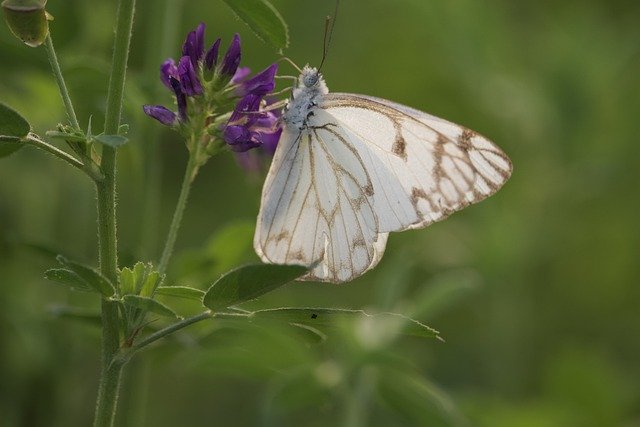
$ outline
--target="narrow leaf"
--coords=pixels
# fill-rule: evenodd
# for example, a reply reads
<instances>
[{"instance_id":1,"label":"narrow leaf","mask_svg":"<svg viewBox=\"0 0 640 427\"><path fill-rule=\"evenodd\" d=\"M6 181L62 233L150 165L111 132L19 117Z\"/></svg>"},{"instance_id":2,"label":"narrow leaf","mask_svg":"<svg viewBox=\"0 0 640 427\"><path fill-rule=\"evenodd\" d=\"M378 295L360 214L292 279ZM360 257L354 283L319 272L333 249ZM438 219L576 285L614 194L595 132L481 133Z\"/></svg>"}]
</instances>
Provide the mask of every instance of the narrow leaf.
<instances>
[{"instance_id":1,"label":"narrow leaf","mask_svg":"<svg viewBox=\"0 0 640 427\"><path fill-rule=\"evenodd\" d=\"M71 270L89 285L100 293L105 297L112 297L115 293L115 289L109 280L100 273L92 268L66 259L62 256L58 256L57 259L59 263Z\"/></svg>"},{"instance_id":2,"label":"narrow leaf","mask_svg":"<svg viewBox=\"0 0 640 427\"><path fill-rule=\"evenodd\" d=\"M206 293L199 289L183 286L161 286L156 289L156 294L159 295L175 297L196 300L201 301Z\"/></svg>"},{"instance_id":3,"label":"narrow leaf","mask_svg":"<svg viewBox=\"0 0 640 427\"><path fill-rule=\"evenodd\" d=\"M400 314L390 313L368 314L362 310L341 309L327 308L278 308L274 309L263 310L254 312L251 317L257 320L274 320L299 325L307 325L313 327L334 327L346 320L359 317L392 322L401 322L401 329L403 334L408 335L426 338L440 338L437 331L418 321Z\"/></svg>"},{"instance_id":4,"label":"narrow leaf","mask_svg":"<svg viewBox=\"0 0 640 427\"><path fill-rule=\"evenodd\" d=\"M125 295L123 299L124 303L132 307L157 314L162 316L178 318L179 317L175 312L165 305L153 299L136 295Z\"/></svg>"},{"instance_id":5,"label":"narrow leaf","mask_svg":"<svg viewBox=\"0 0 640 427\"><path fill-rule=\"evenodd\" d=\"M57 139L65 141L69 141L82 143L86 143L87 139L85 136L76 134L58 131L47 131L46 136L52 139Z\"/></svg>"},{"instance_id":6,"label":"narrow leaf","mask_svg":"<svg viewBox=\"0 0 640 427\"><path fill-rule=\"evenodd\" d=\"M276 289L308 272L308 267L292 265L257 264L244 266L229 272L224 275L210 287L203 299L203 305L215 311L251 300Z\"/></svg>"},{"instance_id":7,"label":"narrow leaf","mask_svg":"<svg viewBox=\"0 0 640 427\"><path fill-rule=\"evenodd\" d=\"M96 141L102 144L107 145L113 147L118 147L125 144L129 141L125 136L119 135L99 135L92 138Z\"/></svg>"},{"instance_id":8,"label":"narrow leaf","mask_svg":"<svg viewBox=\"0 0 640 427\"><path fill-rule=\"evenodd\" d=\"M223 0L242 21L246 23L258 38L280 50L287 48L289 44L289 39L288 28L284 20L280 14L268 0Z\"/></svg>"},{"instance_id":9,"label":"narrow leaf","mask_svg":"<svg viewBox=\"0 0 640 427\"><path fill-rule=\"evenodd\" d=\"M60 268L56 268L54 269L50 269L45 272L45 278L49 280L69 287L74 290L89 291L95 291L95 289L89 285L89 284L70 269Z\"/></svg>"}]
</instances>

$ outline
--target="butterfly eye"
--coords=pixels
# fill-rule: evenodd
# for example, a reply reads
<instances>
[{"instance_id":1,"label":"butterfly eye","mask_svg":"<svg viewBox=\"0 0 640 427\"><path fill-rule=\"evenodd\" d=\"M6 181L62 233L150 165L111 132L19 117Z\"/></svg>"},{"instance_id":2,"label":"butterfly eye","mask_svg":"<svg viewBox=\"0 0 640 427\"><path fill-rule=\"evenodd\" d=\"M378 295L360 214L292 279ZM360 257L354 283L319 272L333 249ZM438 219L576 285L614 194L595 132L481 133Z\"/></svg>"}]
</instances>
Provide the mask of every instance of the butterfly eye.
<instances>
[{"instance_id":1,"label":"butterfly eye","mask_svg":"<svg viewBox=\"0 0 640 427\"><path fill-rule=\"evenodd\" d=\"M309 88L314 86L317 84L319 77L318 79L318 74L313 73L315 74L308 74L304 76L303 81L304 85Z\"/></svg>"}]
</instances>

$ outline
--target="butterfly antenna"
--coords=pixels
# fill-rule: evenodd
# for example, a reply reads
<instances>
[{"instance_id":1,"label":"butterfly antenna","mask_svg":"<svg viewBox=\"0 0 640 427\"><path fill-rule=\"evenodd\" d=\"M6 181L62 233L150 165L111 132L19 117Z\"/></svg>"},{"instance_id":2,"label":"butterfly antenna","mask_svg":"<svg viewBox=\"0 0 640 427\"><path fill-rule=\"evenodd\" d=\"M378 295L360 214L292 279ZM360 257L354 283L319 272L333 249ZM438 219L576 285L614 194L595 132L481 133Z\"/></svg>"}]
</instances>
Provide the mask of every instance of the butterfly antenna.
<instances>
[{"instance_id":1,"label":"butterfly antenna","mask_svg":"<svg viewBox=\"0 0 640 427\"><path fill-rule=\"evenodd\" d=\"M323 54L322 59L318 68L319 73L321 69L325 62L335 26L340 0L336 0L336 2L333 17L327 15L325 22L325 29L323 43Z\"/></svg>"}]
</instances>

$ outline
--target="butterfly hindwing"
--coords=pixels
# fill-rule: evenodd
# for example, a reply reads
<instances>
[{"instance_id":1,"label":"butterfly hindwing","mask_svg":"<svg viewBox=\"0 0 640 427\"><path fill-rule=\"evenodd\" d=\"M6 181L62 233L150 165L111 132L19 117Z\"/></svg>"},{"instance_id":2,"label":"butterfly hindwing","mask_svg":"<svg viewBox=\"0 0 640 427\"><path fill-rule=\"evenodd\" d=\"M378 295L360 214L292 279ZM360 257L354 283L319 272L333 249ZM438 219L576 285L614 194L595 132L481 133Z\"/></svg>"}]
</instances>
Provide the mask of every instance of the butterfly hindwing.
<instances>
[{"instance_id":1,"label":"butterfly hindwing","mask_svg":"<svg viewBox=\"0 0 640 427\"><path fill-rule=\"evenodd\" d=\"M283 134L280 143L283 147L278 149L265 183L254 243L258 255L266 262L282 264L299 264L308 265L321 261L304 279L337 282L343 282L363 273L382 256L387 236L378 232L375 214L363 187L356 179L368 179L362 163L353 152L351 157L337 155L350 148L338 148L342 142L331 133L319 126L297 134Z\"/></svg>"}]
</instances>

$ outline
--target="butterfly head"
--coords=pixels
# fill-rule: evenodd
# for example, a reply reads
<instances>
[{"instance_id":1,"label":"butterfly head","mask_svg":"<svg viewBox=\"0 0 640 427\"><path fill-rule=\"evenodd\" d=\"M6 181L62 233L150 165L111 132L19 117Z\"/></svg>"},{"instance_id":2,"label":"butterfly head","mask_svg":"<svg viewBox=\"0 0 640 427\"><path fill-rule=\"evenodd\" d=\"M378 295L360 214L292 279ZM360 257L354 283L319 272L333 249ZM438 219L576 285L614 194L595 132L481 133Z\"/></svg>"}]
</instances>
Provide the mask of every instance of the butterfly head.
<instances>
[{"instance_id":1,"label":"butterfly head","mask_svg":"<svg viewBox=\"0 0 640 427\"><path fill-rule=\"evenodd\" d=\"M319 91L325 93L327 92L325 83L323 78L316 68L311 67L307 65L303 69L299 79L299 87L314 91Z\"/></svg>"}]
</instances>

